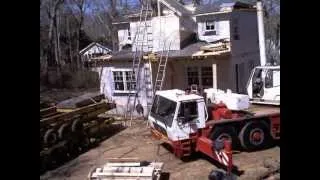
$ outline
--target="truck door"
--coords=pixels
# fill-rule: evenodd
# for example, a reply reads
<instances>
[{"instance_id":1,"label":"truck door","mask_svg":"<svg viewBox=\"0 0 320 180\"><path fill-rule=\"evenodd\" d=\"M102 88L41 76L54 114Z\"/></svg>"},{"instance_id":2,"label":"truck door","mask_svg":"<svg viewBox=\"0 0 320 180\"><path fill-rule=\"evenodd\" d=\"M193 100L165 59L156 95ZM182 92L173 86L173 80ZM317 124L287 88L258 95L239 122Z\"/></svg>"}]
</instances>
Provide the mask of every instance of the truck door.
<instances>
[{"instance_id":1,"label":"truck door","mask_svg":"<svg viewBox=\"0 0 320 180\"><path fill-rule=\"evenodd\" d=\"M268 69L266 72L265 77L265 81L264 94L263 99L270 100L280 100L280 70L278 69Z\"/></svg>"},{"instance_id":2,"label":"truck door","mask_svg":"<svg viewBox=\"0 0 320 180\"><path fill-rule=\"evenodd\" d=\"M199 100L197 101L184 101L180 102L180 104L177 118L178 120L178 126L183 135L182 137L184 138L188 138L190 133L198 132L196 131L200 128L203 128L205 125L205 104L203 100Z\"/></svg>"}]
</instances>

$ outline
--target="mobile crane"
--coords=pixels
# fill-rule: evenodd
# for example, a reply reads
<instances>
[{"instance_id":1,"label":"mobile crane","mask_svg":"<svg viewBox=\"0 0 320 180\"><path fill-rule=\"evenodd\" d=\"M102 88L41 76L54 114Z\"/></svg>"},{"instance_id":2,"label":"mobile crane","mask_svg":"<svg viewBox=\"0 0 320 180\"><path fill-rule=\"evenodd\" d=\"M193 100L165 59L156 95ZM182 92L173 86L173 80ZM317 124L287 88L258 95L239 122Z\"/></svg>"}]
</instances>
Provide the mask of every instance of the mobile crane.
<instances>
[{"instance_id":1,"label":"mobile crane","mask_svg":"<svg viewBox=\"0 0 320 180\"><path fill-rule=\"evenodd\" d=\"M166 143L170 145L175 155L180 158L189 156L195 152L200 152L206 155L227 167L229 174L234 166L232 162L232 152L231 148L239 145L242 149L250 151L263 148L272 141L280 139L280 110L279 106L268 106L271 105L280 105L280 66L265 66L265 59L264 44L262 16L261 10L263 9L259 0L257 3L259 30L260 47L261 66L254 68L249 79L247 86L248 94L252 104L246 110L230 110L223 102L214 104L207 104L206 99L202 96L176 89L159 91L155 92L155 98L150 112L148 118L152 134Z\"/></svg>"}]
</instances>

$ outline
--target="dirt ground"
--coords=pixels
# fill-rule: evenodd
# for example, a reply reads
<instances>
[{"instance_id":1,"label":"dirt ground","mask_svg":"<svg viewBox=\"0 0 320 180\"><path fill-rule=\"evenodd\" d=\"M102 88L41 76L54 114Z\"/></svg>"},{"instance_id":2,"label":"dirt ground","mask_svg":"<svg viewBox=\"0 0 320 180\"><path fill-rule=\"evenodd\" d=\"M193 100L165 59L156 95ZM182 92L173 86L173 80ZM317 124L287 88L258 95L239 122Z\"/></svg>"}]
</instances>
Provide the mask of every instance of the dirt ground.
<instances>
[{"instance_id":1,"label":"dirt ground","mask_svg":"<svg viewBox=\"0 0 320 180\"><path fill-rule=\"evenodd\" d=\"M190 161L184 162L176 158L163 146L159 146L159 142L152 139L151 134L144 121L137 121L130 127L101 142L99 146L66 163L55 170L49 171L42 175L40 179L58 180L63 179L73 180L86 179L90 170L95 166L104 164L107 158L138 158L141 160L153 161L154 160L165 162L164 171L168 173L170 180L178 180L182 179L187 180L206 180L210 171L217 168L212 163L202 156L199 155L195 157ZM266 162L271 161L280 163L280 146L276 146L265 150L254 152L242 152L233 154L234 164L238 166L240 170L244 170L244 173L238 178L243 180L258 179L257 175L268 170L265 167ZM280 179L280 172L276 175L268 179Z\"/></svg>"}]
</instances>

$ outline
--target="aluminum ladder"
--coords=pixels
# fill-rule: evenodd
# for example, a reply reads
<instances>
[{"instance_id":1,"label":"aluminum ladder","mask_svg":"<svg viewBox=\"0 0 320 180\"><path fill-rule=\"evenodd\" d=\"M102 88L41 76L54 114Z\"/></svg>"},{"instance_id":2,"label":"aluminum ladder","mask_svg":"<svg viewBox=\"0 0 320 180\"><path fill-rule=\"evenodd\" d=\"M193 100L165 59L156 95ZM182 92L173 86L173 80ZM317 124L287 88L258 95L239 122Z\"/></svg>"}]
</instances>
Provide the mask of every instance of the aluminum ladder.
<instances>
[{"instance_id":1,"label":"aluminum ladder","mask_svg":"<svg viewBox=\"0 0 320 180\"><path fill-rule=\"evenodd\" d=\"M148 17L152 17L153 11L151 8L151 5L149 0L142 0L140 12L140 17L135 36L134 41L135 46L135 50L133 54L132 71L131 78L136 80L136 84L135 87L131 87L134 91L133 93L129 93L128 97L126 110L127 110L125 118L128 119L128 116L130 116L130 122L129 126L131 126L133 117L133 115L135 108L140 89L140 78L141 64L143 57L144 51L152 51L153 47L149 44L152 40L152 32L148 31L149 30L151 26L151 22L147 23ZM147 45L147 49L143 48ZM145 43L145 38L148 41L146 42ZM132 103L133 100L133 105Z\"/></svg>"},{"instance_id":2,"label":"aluminum ladder","mask_svg":"<svg viewBox=\"0 0 320 180\"><path fill-rule=\"evenodd\" d=\"M154 93L153 93L155 96L156 91L161 90L162 90L163 84L164 79L165 81L166 69L167 63L170 49L171 43L170 41L168 48L167 49L163 48L160 56L158 68L156 77L154 87ZM163 57L163 54L165 50L166 51L166 55L164 59Z\"/></svg>"}]
</instances>

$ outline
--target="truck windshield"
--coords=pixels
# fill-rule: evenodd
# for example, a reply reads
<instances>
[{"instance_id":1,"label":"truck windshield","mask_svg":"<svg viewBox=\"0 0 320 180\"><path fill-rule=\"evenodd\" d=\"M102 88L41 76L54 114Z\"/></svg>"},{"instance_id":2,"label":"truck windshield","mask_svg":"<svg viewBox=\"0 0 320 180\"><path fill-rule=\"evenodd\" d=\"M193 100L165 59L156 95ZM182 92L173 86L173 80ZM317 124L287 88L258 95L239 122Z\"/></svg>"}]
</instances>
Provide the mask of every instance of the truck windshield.
<instances>
[{"instance_id":1,"label":"truck windshield","mask_svg":"<svg viewBox=\"0 0 320 180\"><path fill-rule=\"evenodd\" d=\"M171 127L172 123L176 108L176 105L177 103L161 96L157 95L155 96L154 102L151 109L151 116L152 116L163 123L167 126Z\"/></svg>"}]
</instances>

